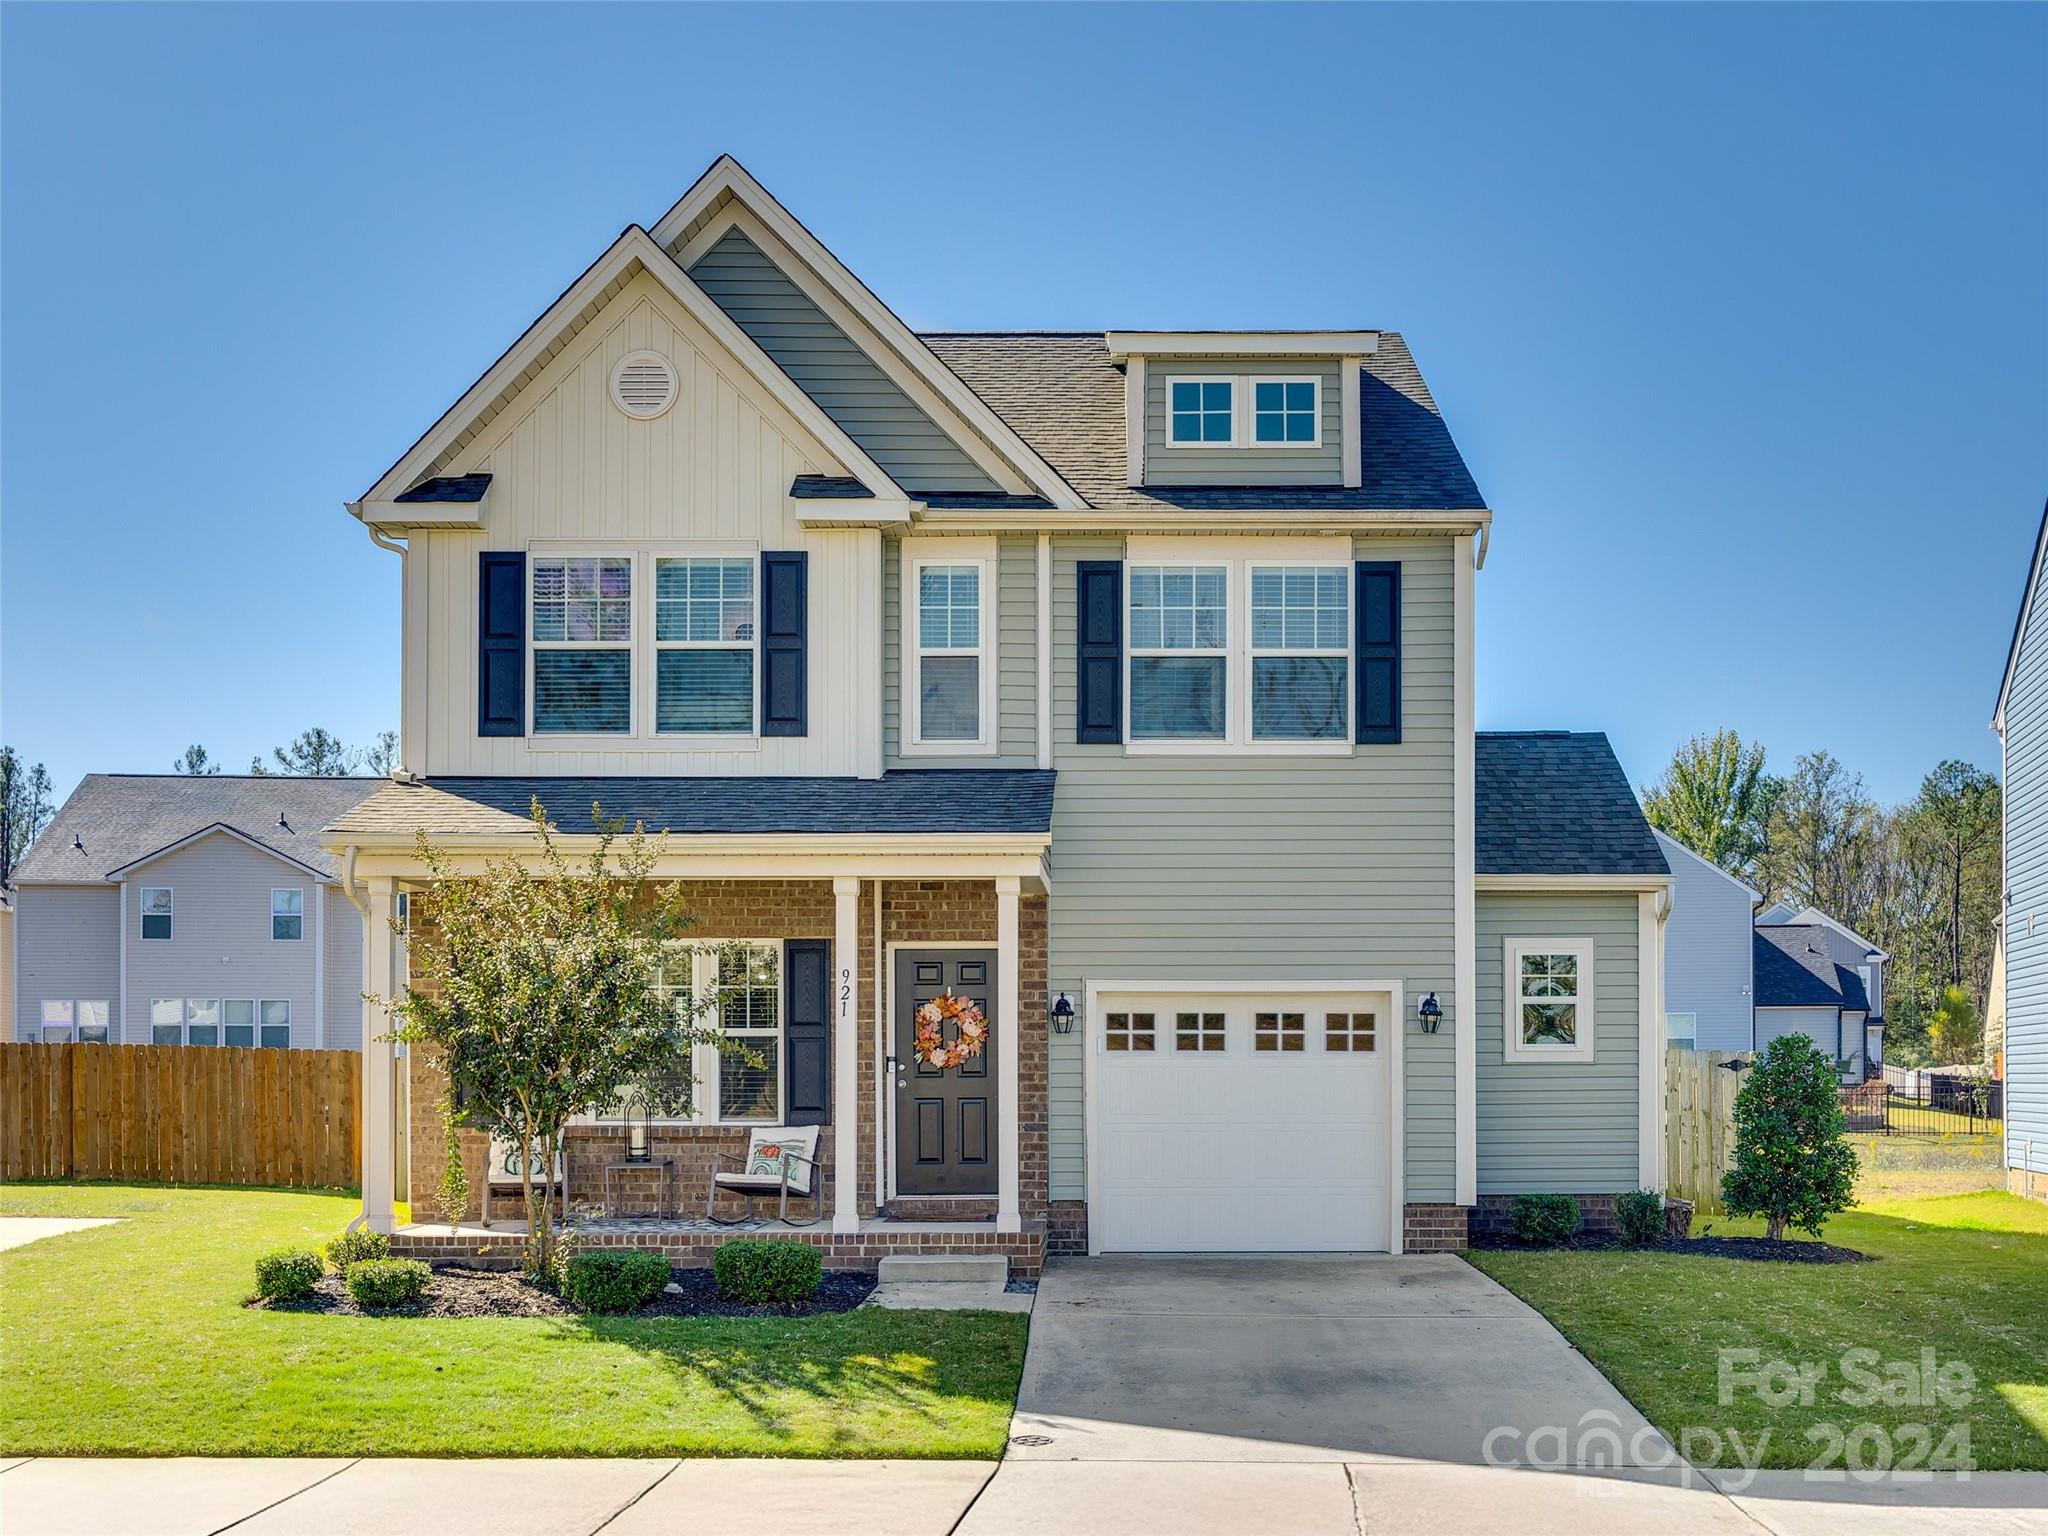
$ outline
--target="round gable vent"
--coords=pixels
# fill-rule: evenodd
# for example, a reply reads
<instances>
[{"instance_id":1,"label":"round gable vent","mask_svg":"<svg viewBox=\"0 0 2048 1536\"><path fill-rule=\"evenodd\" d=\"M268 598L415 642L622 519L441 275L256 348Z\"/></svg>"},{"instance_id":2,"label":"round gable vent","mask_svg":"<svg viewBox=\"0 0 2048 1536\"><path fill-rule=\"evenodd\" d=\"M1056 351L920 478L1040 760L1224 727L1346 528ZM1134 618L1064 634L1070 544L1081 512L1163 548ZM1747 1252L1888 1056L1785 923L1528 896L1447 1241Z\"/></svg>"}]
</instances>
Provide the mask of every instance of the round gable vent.
<instances>
[{"instance_id":1,"label":"round gable vent","mask_svg":"<svg viewBox=\"0 0 2048 1536\"><path fill-rule=\"evenodd\" d=\"M611 380L613 401L622 412L635 419L647 420L659 417L672 406L677 392L677 374L671 362L659 352L642 350L627 354L614 368Z\"/></svg>"}]
</instances>

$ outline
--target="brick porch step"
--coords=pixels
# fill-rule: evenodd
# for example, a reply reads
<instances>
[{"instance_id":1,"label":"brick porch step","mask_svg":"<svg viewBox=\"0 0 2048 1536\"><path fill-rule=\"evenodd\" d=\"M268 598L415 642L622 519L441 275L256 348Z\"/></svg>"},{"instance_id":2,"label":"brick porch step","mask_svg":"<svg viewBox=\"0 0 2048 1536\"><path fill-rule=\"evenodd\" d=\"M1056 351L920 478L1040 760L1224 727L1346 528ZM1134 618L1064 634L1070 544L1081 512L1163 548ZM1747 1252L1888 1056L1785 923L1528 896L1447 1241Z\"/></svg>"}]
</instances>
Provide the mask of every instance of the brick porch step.
<instances>
[{"instance_id":1,"label":"brick porch step","mask_svg":"<svg viewBox=\"0 0 2048 1536\"><path fill-rule=\"evenodd\" d=\"M880 1259L877 1266L877 1278L880 1283L967 1283L1002 1287L1008 1280L1009 1260L1004 1254L962 1254L892 1254Z\"/></svg>"}]
</instances>

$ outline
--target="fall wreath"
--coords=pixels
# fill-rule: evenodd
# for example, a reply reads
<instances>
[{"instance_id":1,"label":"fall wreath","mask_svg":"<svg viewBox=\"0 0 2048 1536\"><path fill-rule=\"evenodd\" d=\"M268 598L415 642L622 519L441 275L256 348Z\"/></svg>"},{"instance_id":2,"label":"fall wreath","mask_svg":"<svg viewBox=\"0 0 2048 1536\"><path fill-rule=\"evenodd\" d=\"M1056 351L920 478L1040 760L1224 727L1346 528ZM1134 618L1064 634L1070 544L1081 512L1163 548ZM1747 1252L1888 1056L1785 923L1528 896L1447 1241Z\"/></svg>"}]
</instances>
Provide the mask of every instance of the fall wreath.
<instances>
[{"instance_id":1,"label":"fall wreath","mask_svg":"<svg viewBox=\"0 0 2048 1536\"><path fill-rule=\"evenodd\" d=\"M922 1064L938 1070L957 1067L982 1055L989 1029L984 1014L970 1001L947 992L920 1005L915 1014L914 1054ZM943 1025L950 1020L957 1026L957 1038L949 1044L943 1039Z\"/></svg>"}]
</instances>

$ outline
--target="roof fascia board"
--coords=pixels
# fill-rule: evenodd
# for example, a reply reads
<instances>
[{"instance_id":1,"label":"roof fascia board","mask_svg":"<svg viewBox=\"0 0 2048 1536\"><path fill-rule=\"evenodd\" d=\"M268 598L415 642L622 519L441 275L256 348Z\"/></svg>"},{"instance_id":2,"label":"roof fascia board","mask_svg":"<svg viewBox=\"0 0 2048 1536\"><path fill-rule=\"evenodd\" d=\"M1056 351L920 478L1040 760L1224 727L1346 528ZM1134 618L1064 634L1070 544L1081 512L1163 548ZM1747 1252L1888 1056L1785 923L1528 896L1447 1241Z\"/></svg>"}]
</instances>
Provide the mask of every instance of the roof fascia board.
<instances>
[{"instance_id":1,"label":"roof fascia board","mask_svg":"<svg viewBox=\"0 0 2048 1536\"><path fill-rule=\"evenodd\" d=\"M216 835L226 835L258 851L304 872L318 880L327 881L333 878L325 872L303 862L224 822L216 822L108 871L103 879L113 882L142 867L186 848L206 838Z\"/></svg>"},{"instance_id":2,"label":"roof fascia board","mask_svg":"<svg viewBox=\"0 0 2048 1536\"><path fill-rule=\"evenodd\" d=\"M1141 529L1150 532L1219 532L1348 533L1381 530L1420 531L1445 535L1484 533L1490 525L1492 514L1484 509L1431 512L1360 509L1309 511L1301 509L1204 510L1200 509L1108 507L1080 509L1039 509L1007 510L913 506L915 520L920 526L949 529L1000 531Z\"/></svg>"},{"instance_id":3,"label":"roof fascia board","mask_svg":"<svg viewBox=\"0 0 2048 1536\"><path fill-rule=\"evenodd\" d=\"M686 834L654 832L662 857L765 856L816 856L959 855L979 858L1038 857L1051 845L1051 833L958 833ZM508 829L502 832L427 834L434 843L453 852L480 855L532 853L536 846L535 835ZM330 829L322 835L322 846L338 853L353 845L361 855L396 852L412 858L415 845L412 830L364 832ZM595 834L556 832L557 844L582 853L596 848L599 841Z\"/></svg>"},{"instance_id":4,"label":"roof fascia board","mask_svg":"<svg viewBox=\"0 0 2048 1536\"><path fill-rule=\"evenodd\" d=\"M860 346L863 333L873 336L871 328L845 301L829 281L798 254L745 202L737 197L715 213L695 235L671 257L686 271L732 228L739 227L811 301ZM949 433L965 453L1009 494L1043 493L1004 456L979 428L961 418L950 402L943 400L916 364L888 345L862 346L869 359L936 424L953 417L966 430Z\"/></svg>"},{"instance_id":5,"label":"roof fascia board","mask_svg":"<svg viewBox=\"0 0 2048 1536\"><path fill-rule=\"evenodd\" d=\"M787 412L882 499L908 502L908 495L662 250L638 225L628 227L614 243L359 502L349 504L349 510L362 519L373 504L394 499L506 387L537 360L568 322L635 261L718 342L731 352Z\"/></svg>"},{"instance_id":6,"label":"roof fascia board","mask_svg":"<svg viewBox=\"0 0 2048 1536\"><path fill-rule=\"evenodd\" d=\"M1229 332L1124 331L1106 333L1105 344L1113 362L1133 356L1156 357L1276 356L1341 357L1377 355L1380 334L1372 331L1315 331Z\"/></svg>"},{"instance_id":7,"label":"roof fascia board","mask_svg":"<svg viewBox=\"0 0 2048 1536\"><path fill-rule=\"evenodd\" d=\"M1762 893L1728 871L1701 856L1656 828L1652 828L1653 835L1664 849L1668 858L1674 851L1746 893L1753 904L1763 900Z\"/></svg>"},{"instance_id":8,"label":"roof fascia board","mask_svg":"<svg viewBox=\"0 0 2048 1536\"><path fill-rule=\"evenodd\" d=\"M1668 874L1549 874L1527 873L1479 873L1474 876L1475 889L1480 892L1609 891L1645 892L1665 890L1675 885L1675 877Z\"/></svg>"},{"instance_id":9,"label":"roof fascia board","mask_svg":"<svg viewBox=\"0 0 2048 1536\"><path fill-rule=\"evenodd\" d=\"M959 417L1025 476L1031 488L1059 507L1083 507L1087 502L1011 426L942 362L920 338L819 240L730 155L722 155L654 226L651 238L666 250L721 193L729 193L755 215L805 265L889 348L894 350Z\"/></svg>"},{"instance_id":10,"label":"roof fascia board","mask_svg":"<svg viewBox=\"0 0 2048 1536\"><path fill-rule=\"evenodd\" d=\"M2034 595L2039 583L2044 551L2048 551L2048 505L2044 505L2033 556L2030 562L2026 582L1990 727L2003 738L2005 727L2005 708L2025 633Z\"/></svg>"}]
</instances>

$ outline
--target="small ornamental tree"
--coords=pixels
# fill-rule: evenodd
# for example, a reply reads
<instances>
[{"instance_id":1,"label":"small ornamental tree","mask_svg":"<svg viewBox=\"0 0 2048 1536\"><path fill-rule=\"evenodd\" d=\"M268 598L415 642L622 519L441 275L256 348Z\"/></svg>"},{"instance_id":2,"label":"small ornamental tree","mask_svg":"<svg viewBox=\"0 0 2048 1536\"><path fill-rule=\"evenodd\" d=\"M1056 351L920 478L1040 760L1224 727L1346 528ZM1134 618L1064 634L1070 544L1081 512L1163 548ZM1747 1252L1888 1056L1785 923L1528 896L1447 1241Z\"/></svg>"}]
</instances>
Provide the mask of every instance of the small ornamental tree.
<instances>
[{"instance_id":1,"label":"small ornamental tree","mask_svg":"<svg viewBox=\"0 0 2048 1536\"><path fill-rule=\"evenodd\" d=\"M1722 1197L1730 1214L1764 1217L1769 1239L1781 1240L1788 1222L1817 1237L1826 1218L1850 1205L1859 1162L1844 1138L1835 1063L1801 1034L1776 1038L1753 1066L1733 1105L1737 1140L1732 1166L1722 1179Z\"/></svg>"},{"instance_id":2,"label":"small ornamental tree","mask_svg":"<svg viewBox=\"0 0 2048 1536\"><path fill-rule=\"evenodd\" d=\"M687 1117L693 1110L692 1048L721 1037L662 987L664 945L690 924L680 884L649 879L657 851L638 826L622 844L623 822L605 822L594 805L595 841L586 859L565 854L537 799L530 810L538 847L532 855L488 861L480 872L468 872L422 834L415 846L434 883L411 896L409 944L412 982L392 1008L397 1040L430 1048L443 1064L463 1107L463 1121L536 1153L520 1159L528 1219L523 1268L537 1279L553 1281L559 1266L552 1183L534 1178L534 1162L558 1154L567 1121L588 1110L617 1114L628 1089L641 1094L654 1115Z\"/></svg>"}]
</instances>

